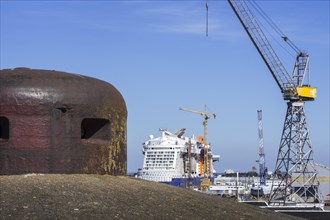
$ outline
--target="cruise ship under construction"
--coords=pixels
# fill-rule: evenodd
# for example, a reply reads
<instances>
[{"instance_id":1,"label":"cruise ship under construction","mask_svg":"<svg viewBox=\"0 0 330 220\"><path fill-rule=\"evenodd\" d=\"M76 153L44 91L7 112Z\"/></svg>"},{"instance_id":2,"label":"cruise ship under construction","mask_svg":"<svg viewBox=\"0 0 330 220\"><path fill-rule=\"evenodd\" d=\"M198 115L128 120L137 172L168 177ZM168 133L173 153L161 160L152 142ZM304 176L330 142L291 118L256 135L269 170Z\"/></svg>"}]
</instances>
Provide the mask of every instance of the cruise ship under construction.
<instances>
[{"instance_id":1,"label":"cruise ship under construction","mask_svg":"<svg viewBox=\"0 0 330 220\"><path fill-rule=\"evenodd\" d=\"M194 187L199 187L203 176L204 176L205 157L204 152L204 139L201 135L197 139L193 136L189 138L184 136L185 130L184 128L174 133L172 133L164 129L159 129L161 133L161 137L155 137L151 134L148 140L143 143L143 152L144 156L143 167L138 172L138 178L165 183L179 187L187 187L189 183ZM219 161L220 157L219 155L213 155L211 147L207 144L207 164L209 176L212 179L215 172L213 162Z\"/></svg>"}]
</instances>

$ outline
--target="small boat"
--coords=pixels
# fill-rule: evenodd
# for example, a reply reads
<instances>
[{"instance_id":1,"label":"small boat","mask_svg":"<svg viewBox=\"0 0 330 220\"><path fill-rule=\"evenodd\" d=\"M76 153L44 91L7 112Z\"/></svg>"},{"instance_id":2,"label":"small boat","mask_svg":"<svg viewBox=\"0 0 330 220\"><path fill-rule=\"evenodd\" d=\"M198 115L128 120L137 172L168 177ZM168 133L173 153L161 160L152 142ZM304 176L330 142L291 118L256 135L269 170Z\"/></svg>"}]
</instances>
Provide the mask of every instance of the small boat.
<instances>
[{"instance_id":1,"label":"small boat","mask_svg":"<svg viewBox=\"0 0 330 220\"><path fill-rule=\"evenodd\" d=\"M281 184L281 180L272 178L266 180L266 184L260 184L259 180L257 183L257 181L252 185L250 194L253 196L257 197L268 196L270 195L272 187L272 183L273 185L273 190L278 189L276 188L283 187L284 189L285 185L283 181Z\"/></svg>"}]
</instances>

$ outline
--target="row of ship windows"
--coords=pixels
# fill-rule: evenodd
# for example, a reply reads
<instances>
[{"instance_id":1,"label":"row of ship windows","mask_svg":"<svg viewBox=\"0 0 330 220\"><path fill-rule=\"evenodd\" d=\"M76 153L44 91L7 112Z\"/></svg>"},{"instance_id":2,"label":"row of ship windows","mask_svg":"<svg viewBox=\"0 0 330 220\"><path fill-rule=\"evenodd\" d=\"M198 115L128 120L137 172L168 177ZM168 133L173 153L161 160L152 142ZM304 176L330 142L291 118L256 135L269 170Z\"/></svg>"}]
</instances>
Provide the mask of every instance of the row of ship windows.
<instances>
[{"instance_id":1,"label":"row of ship windows","mask_svg":"<svg viewBox=\"0 0 330 220\"><path fill-rule=\"evenodd\" d=\"M175 142L170 143L172 142L163 143L165 142L161 143L161 142L150 143L150 141L148 145L155 146L156 145L160 146L158 145L164 145L168 144L169 145L173 145L174 143ZM165 148L174 149L179 147L167 147ZM178 145L178 143L175 143L175 145ZM153 147L150 149L155 149Z\"/></svg>"},{"instance_id":2,"label":"row of ship windows","mask_svg":"<svg viewBox=\"0 0 330 220\"><path fill-rule=\"evenodd\" d=\"M146 161L146 163L154 163L152 164L159 163L169 163L173 164L173 161Z\"/></svg>"},{"instance_id":3,"label":"row of ship windows","mask_svg":"<svg viewBox=\"0 0 330 220\"><path fill-rule=\"evenodd\" d=\"M157 167L145 167L144 169L148 170L159 169L159 167L155 168ZM173 170L176 168L171 167L164 167L162 167L167 169L165 170L171 170L169 169Z\"/></svg>"},{"instance_id":4,"label":"row of ship windows","mask_svg":"<svg viewBox=\"0 0 330 220\"><path fill-rule=\"evenodd\" d=\"M159 172L155 173L143 172L143 175L147 176L151 176L164 177L169 177L169 174L172 178L173 174L171 173L157 173Z\"/></svg>"},{"instance_id":5,"label":"row of ship windows","mask_svg":"<svg viewBox=\"0 0 330 220\"><path fill-rule=\"evenodd\" d=\"M166 158L167 157L174 158L174 155L147 155L147 158L156 158L154 157L160 158L165 157Z\"/></svg>"},{"instance_id":6,"label":"row of ship windows","mask_svg":"<svg viewBox=\"0 0 330 220\"><path fill-rule=\"evenodd\" d=\"M172 165L168 164L146 164L146 167L159 167L157 168L166 167L172 167Z\"/></svg>"},{"instance_id":7,"label":"row of ship windows","mask_svg":"<svg viewBox=\"0 0 330 220\"><path fill-rule=\"evenodd\" d=\"M175 159L173 158L148 158L145 160L150 161L164 161L162 160L167 161L169 160L172 161Z\"/></svg>"},{"instance_id":8,"label":"row of ship windows","mask_svg":"<svg viewBox=\"0 0 330 220\"><path fill-rule=\"evenodd\" d=\"M172 151L158 151L160 152L156 151L148 151L147 154L173 154L176 152Z\"/></svg>"}]
</instances>

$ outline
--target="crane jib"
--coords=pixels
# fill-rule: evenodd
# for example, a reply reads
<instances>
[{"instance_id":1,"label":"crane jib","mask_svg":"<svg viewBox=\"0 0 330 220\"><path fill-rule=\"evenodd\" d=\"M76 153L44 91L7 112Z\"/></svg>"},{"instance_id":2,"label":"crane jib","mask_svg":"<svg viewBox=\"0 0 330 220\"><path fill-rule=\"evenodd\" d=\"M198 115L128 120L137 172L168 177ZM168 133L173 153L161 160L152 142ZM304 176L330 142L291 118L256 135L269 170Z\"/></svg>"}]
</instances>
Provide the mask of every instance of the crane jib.
<instances>
[{"instance_id":1,"label":"crane jib","mask_svg":"<svg viewBox=\"0 0 330 220\"><path fill-rule=\"evenodd\" d=\"M310 87L309 83L308 81L308 85L304 84L305 76L309 69L309 57L308 53L299 52L296 59L295 67L293 72L292 77L290 76L272 47L257 21L245 1L241 0L228 0L229 3L251 40L264 61L283 94L284 100L295 100L300 99L308 101L316 98L316 88Z\"/></svg>"},{"instance_id":2,"label":"crane jib","mask_svg":"<svg viewBox=\"0 0 330 220\"><path fill-rule=\"evenodd\" d=\"M228 1L247 33L267 66L274 78L283 93L287 84L291 84L291 78L270 44L253 15L246 3L243 1L234 1L228 0Z\"/></svg>"}]
</instances>

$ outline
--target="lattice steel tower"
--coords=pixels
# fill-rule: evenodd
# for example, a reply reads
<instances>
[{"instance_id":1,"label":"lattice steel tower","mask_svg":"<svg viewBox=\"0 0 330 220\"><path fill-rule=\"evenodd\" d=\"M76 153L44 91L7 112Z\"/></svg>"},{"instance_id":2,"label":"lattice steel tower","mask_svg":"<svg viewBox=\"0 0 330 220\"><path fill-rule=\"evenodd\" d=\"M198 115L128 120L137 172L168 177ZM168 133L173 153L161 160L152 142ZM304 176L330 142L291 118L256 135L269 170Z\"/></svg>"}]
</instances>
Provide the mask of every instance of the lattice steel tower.
<instances>
[{"instance_id":1,"label":"lattice steel tower","mask_svg":"<svg viewBox=\"0 0 330 220\"><path fill-rule=\"evenodd\" d=\"M265 161L264 142L263 137L263 131L262 114L262 110L257 110L258 118L258 134L259 150L258 155L259 153L259 158L257 161L259 164L259 170L260 182L260 186L262 185L266 185L267 175L267 169L265 165L266 164Z\"/></svg>"}]
</instances>

